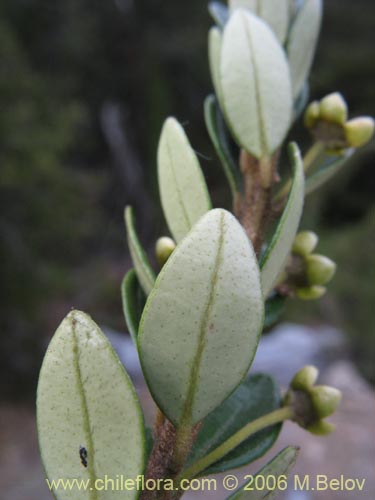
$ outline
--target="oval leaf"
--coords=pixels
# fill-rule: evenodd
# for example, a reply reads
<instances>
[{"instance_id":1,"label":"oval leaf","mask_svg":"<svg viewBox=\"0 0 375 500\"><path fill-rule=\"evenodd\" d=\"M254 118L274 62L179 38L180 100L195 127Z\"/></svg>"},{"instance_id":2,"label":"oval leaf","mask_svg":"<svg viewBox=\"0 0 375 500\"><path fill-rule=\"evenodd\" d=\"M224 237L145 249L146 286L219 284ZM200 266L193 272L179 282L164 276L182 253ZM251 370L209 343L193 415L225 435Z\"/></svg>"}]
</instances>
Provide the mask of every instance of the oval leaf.
<instances>
[{"instance_id":1,"label":"oval leaf","mask_svg":"<svg viewBox=\"0 0 375 500\"><path fill-rule=\"evenodd\" d=\"M315 172L306 179L306 195L312 193L323 185L327 182L342 169L346 163L353 154L355 150L353 149L348 149L341 155L331 157L327 158L326 162Z\"/></svg>"},{"instance_id":2,"label":"oval leaf","mask_svg":"<svg viewBox=\"0 0 375 500\"><path fill-rule=\"evenodd\" d=\"M161 201L165 217L169 228L175 240L180 241L189 231L198 219L211 208L211 203L207 188L197 157L192 148L181 125L173 118L168 118L165 123L161 135L158 152L158 178Z\"/></svg>"},{"instance_id":3,"label":"oval leaf","mask_svg":"<svg viewBox=\"0 0 375 500\"><path fill-rule=\"evenodd\" d=\"M259 17L260 17L269 24L272 29L281 43L284 43L288 31L289 23L289 12L290 8L289 3L290 0L264 0L260 1L256 0L229 0L229 5L231 10L238 8L246 8L250 10Z\"/></svg>"},{"instance_id":4,"label":"oval leaf","mask_svg":"<svg viewBox=\"0 0 375 500\"><path fill-rule=\"evenodd\" d=\"M303 163L298 146L292 142L289 148L289 155L294 167L293 177L293 181L286 206L272 239L261 261L261 280L264 297L267 297L272 289L281 271L283 270L299 226L302 213L304 198L304 176Z\"/></svg>"},{"instance_id":5,"label":"oval leaf","mask_svg":"<svg viewBox=\"0 0 375 500\"><path fill-rule=\"evenodd\" d=\"M285 448L255 475L251 483L247 483L239 490L226 499L229 500L270 500L276 497L281 490L277 487L278 483L277 479L281 476L287 476L295 464L298 456L299 448L290 446ZM264 478L266 487L261 489L256 489L254 485L257 476L261 476ZM267 486L268 484L276 486L270 490ZM267 482L268 477L272 478L271 482ZM283 481L282 488L287 484Z\"/></svg>"},{"instance_id":6,"label":"oval leaf","mask_svg":"<svg viewBox=\"0 0 375 500\"><path fill-rule=\"evenodd\" d=\"M314 56L319 35L322 16L322 0L305 0L302 8L300 9L296 18L292 25L288 39L287 48L287 53L289 61L292 81L293 97L296 99L301 92L310 71Z\"/></svg>"},{"instance_id":7,"label":"oval leaf","mask_svg":"<svg viewBox=\"0 0 375 500\"><path fill-rule=\"evenodd\" d=\"M188 465L193 463L215 449L249 422L258 418L280 407L280 392L274 381L269 375L257 374L251 376L237 388L235 392L217 408L207 416L199 433L189 458ZM278 424L254 434L220 460L201 473L202 476L221 472L248 464L262 456L275 442L282 426Z\"/></svg>"},{"instance_id":8,"label":"oval leaf","mask_svg":"<svg viewBox=\"0 0 375 500\"><path fill-rule=\"evenodd\" d=\"M138 328L143 309L146 301L146 297L138 281L135 270L131 269L125 276L122 283L121 288L122 302L125 319L131 336L134 343L137 345Z\"/></svg>"},{"instance_id":9,"label":"oval leaf","mask_svg":"<svg viewBox=\"0 0 375 500\"><path fill-rule=\"evenodd\" d=\"M145 251L140 242L135 229L134 216L134 212L132 207L128 206L125 210L125 223L127 231L127 239L130 252L137 276L140 283L145 293L149 294L153 287L155 280L155 274L151 266Z\"/></svg>"},{"instance_id":10,"label":"oval leaf","mask_svg":"<svg viewBox=\"0 0 375 500\"><path fill-rule=\"evenodd\" d=\"M84 312L72 311L63 321L51 341L44 359L39 378L37 398L37 417L39 440L42 459L49 480L67 479L90 480L90 484L94 488L94 481L105 476L115 478L118 473L131 478L143 473L144 465L145 443L143 420L139 403L130 380L111 346L96 324ZM92 489L82 490L75 489L74 500L99 500L98 492ZM54 492L57 499L72 499L72 493L61 488ZM138 491L122 491L122 498L131 500L138 497ZM105 499L118 499L118 492L107 491Z\"/></svg>"},{"instance_id":11,"label":"oval leaf","mask_svg":"<svg viewBox=\"0 0 375 500\"><path fill-rule=\"evenodd\" d=\"M262 157L269 156L280 146L288 131L291 122L292 110L291 84L288 64L283 50L271 29L261 20L249 12L242 9L236 9L226 26L224 30L221 58L221 85L225 114L237 143L258 159Z\"/></svg>"},{"instance_id":12,"label":"oval leaf","mask_svg":"<svg viewBox=\"0 0 375 500\"><path fill-rule=\"evenodd\" d=\"M221 162L233 196L240 190L241 181L240 178L239 169L233 158L225 131L225 124L218 105L215 96L211 95L206 98L204 105L204 109L205 121L208 132L217 154Z\"/></svg>"},{"instance_id":13,"label":"oval leaf","mask_svg":"<svg viewBox=\"0 0 375 500\"><path fill-rule=\"evenodd\" d=\"M142 366L150 389L160 408L175 425L194 425L220 404L239 384L247 372L255 353L263 320L263 301L260 288L259 271L253 249L242 227L230 213L217 208L205 215L176 249L158 276L154 289L148 299L141 320L139 336L139 348Z\"/></svg>"}]
</instances>

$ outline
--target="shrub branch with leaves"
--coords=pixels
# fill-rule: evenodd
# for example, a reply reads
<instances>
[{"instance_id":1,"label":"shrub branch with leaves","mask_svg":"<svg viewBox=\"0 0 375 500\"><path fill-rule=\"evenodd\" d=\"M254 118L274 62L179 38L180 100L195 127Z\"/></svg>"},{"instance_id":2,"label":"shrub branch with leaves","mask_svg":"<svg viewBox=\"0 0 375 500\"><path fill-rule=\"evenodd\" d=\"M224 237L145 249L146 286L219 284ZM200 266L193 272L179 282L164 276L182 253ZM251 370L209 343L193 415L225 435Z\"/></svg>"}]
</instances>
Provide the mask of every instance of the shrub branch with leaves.
<instances>
[{"instance_id":1,"label":"shrub branch with leaves","mask_svg":"<svg viewBox=\"0 0 375 500\"><path fill-rule=\"evenodd\" d=\"M322 296L337 267L328 257L313 253L319 239L311 230L298 233L305 197L334 176L356 148L371 140L375 122L367 116L348 121L346 101L337 92L307 106L304 125L311 131L313 143L303 158L295 142L287 146L292 170L290 178L279 179L281 151L288 132L307 104L309 75L320 27L323 3L319 0L231 0L228 7L215 1L208 7L217 25L209 31L209 62L215 94L207 97L204 108L207 129L228 180L233 199L233 213L213 207L199 162L180 123L168 117L162 130L158 152L158 178L162 207L172 237L163 236L155 243L159 272L154 271L136 233L133 209L127 206L125 213L128 243L135 268L126 273L122 286L123 307L129 331L137 348L146 382L159 410L152 436L144 427L142 412L130 380L106 338L86 314L73 310L62 322L48 348L40 375L37 401L38 427L41 453L48 479L69 478L95 479L120 475L133 479L145 473L145 480L168 480L161 489L146 488L142 491L53 491L57 499L177 499L182 496L181 481L221 472L253 462L274 445L284 420L291 420L314 434L325 435L334 429L325 419L336 410L342 394L332 387L314 385L319 372L310 365L296 373L284 398L274 380L268 374L247 375L256 352L261 331L277 321L288 298L316 299ZM287 447L258 473L285 477L297 458L297 448ZM229 499L271 498L278 489L249 493L243 484ZM270 224L276 222L276 229L268 239Z\"/></svg>"}]
</instances>

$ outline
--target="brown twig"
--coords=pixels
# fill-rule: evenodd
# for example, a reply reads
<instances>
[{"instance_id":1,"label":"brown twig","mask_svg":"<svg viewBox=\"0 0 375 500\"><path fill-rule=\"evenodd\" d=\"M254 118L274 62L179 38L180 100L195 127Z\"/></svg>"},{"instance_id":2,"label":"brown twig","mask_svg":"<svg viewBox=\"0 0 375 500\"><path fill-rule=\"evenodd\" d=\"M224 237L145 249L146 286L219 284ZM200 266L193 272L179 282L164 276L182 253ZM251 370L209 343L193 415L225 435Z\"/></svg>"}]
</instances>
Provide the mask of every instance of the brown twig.
<instances>
[{"instance_id":1,"label":"brown twig","mask_svg":"<svg viewBox=\"0 0 375 500\"><path fill-rule=\"evenodd\" d=\"M201 424L195 425L187 437L187 441L184 442L183 453L178 444L178 434L173 424L158 410L154 428L154 444L149 458L145 475L146 483L149 478L156 481L159 479L175 479L181 471L186 461L187 457L198 434ZM151 490L144 489L140 496L140 500L156 500L158 499L169 500L173 498L177 498L175 492L166 491L156 488Z\"/></svg>"},{"instance_id":2,"label":"brown twig","mask_svg":"<svg viewBox=\"0 0 375 500\"><path fill-rule=\"evenodd\" d=\"M243 193L239 193L234 201L234 213L243 226L248 236L252 242L256 253L259 254L264 238L266 228L272 213L272 185L279 180L277 173L277 164L279 152L275 153L272 158L259 160L242 149L240 156L240 168L243 178Z\"/></svg>"}]
</instances>

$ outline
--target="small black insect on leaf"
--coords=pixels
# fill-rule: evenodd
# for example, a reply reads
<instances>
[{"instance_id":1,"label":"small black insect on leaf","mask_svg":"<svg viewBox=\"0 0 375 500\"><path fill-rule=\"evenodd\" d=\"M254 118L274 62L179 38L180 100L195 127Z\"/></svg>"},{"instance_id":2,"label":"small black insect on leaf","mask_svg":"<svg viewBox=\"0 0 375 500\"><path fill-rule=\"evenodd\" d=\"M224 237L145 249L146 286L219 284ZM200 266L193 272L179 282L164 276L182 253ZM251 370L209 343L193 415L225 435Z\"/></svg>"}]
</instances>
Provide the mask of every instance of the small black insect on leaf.
<instances>
[{"instance_id":1,"label":"small black insect on leaf","mask_svg":"<svg viewBox=\"0 0 375 500\"><path fill-rule=\"evenodd\" d=\"M81 446L79 446L79 454L81 462L84 467L87 467L87 451L85 447Z\"/></svg>"}]
</instances>

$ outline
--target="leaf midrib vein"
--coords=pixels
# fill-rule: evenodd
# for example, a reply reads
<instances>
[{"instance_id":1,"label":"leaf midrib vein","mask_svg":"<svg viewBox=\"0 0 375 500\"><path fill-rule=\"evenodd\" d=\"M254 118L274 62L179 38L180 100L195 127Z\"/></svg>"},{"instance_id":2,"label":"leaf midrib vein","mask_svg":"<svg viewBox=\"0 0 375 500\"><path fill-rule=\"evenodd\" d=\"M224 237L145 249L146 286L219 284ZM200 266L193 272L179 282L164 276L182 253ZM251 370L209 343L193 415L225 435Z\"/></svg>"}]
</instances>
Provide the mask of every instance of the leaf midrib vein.
<instances>
[{"instance_id":1,"label":"leaf midrib vein","mask_svg":"<svg viewBox=\"0 0 375 500\"><path fill-rule=\"evenodd\" d=\"M177 196L182 212L188 231L192 226L193 224L189 217L189 213L185 205L182 191L178 182L178 176L176 175L174 157L169 144L169 140L167 138L166 145L167 152L169 159L169 163L171 166L171 170L174 183L176 187Z\"/></svg>"},{"instance_id":2,"label":"leaf midrib vein","mask_svg":"<svg viewBox=\"0 0 375 500\"><path fill-rule=\"evenodd\" d=\"M198 378L201 365L204 348L206 344L207 327L211 314L214 303L214 299L216 292L219 271L221 264L224 239L224 214L221 214L219 224L219 236L214 267L210 283L210 291L207 303L200 322L200 332L198 341L196 354L193 358L193 362L191 366L190 377L190 383L182 414L182 418L181 427L185 425L189 426L192 418L192 414L194 399L196 394Z\"/></svg>"},{"instance_id":3,"label":"leaf midrib vein","mask_svg":"<svg viewBox=\"0 0 375 500\"><path fill-rule=\"evenodd\" d=\"M260 90L260 84L258 76L258 70L256 58L255 56L253 42L250 29L249 28L248 23L244 22L245 31L249 46L250 62L254 70L254 83L255 89L256 109L259 120L260 125L259 136L262 153L262 156L267 154L268 148L267 141L265 133L265 120L263 115L262 102Z\"/></svg>"},{"instance_id":4,"label":"leaf midrib vein","mask_svg":"<svg viewBox=\"0 0 375 500\"><path fill-rule=\"evenodd\" d=\"M82 376L79 358L80 358L80 355L76 330L76 320L73 316L72 320L73 354L73 364L77 379L78 391L80 399L80 403L83 419L83 427L86 443L84 443L93 456L88 456L87 467L90 480L90 484L94 485L97 477L94 460L94 447L93 438L91 430L91 425L86 394L82 380ZM95 488L89 491L89 495L92 500L98 500L98 495ZM79 445L77 443L77 458L78 460Z\"/></svg>"}]
</instances>

